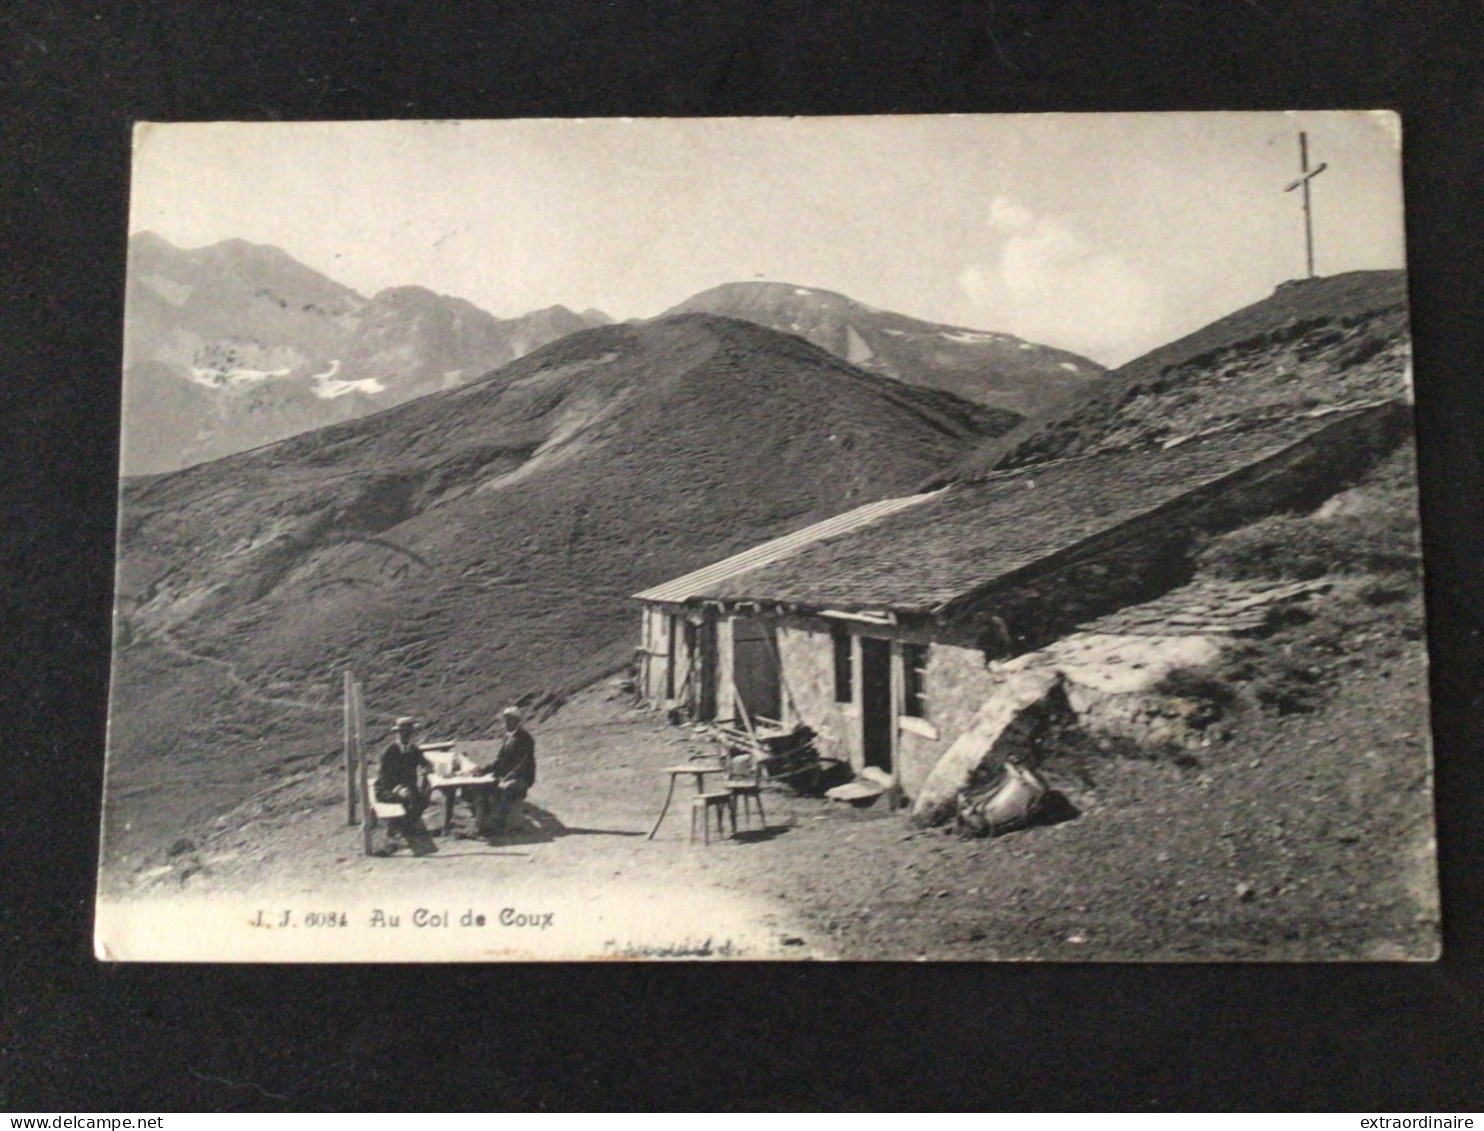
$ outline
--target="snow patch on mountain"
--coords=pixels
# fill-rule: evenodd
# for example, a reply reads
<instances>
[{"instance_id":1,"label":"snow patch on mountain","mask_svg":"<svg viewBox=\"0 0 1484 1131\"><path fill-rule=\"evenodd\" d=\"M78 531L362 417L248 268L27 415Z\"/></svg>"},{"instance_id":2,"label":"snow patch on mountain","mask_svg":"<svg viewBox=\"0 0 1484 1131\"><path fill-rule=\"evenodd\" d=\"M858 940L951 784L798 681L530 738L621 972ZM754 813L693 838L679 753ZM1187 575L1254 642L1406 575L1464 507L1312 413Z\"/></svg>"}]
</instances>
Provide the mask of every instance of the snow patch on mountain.
<instances>
[{"instance_id":1,"label":"snow patch on mountain","mask_svg":"<svg viewBox=\"0 0 1484 1131\"><path fill-rule=\"evenodd\" d=\"M282 378L290 375L292 368L269 370L246 368L220 368L212 366L204 367L192 366L189 371L190 380L195 383L212 389L229 388L238 388L258 383L274 378Z\"/></svg>"},{"instance_id":2,"label":"snow patch on mountain","mask_svg":"<svg viewBox=\"0 0 1484 1131\"><path fill-rule=\"evenodd\" d=\"M345 380L335 378L341 366L340 359L333 359L329 370L312 376L315 385L313 391L316 396L324 400L332 400L351 393L359 392L373 394L384 392L386 387L376 378Z\"/></svg>"},{"instance_id":3,"label":"snow patch on mountain","mask_svg":"<svg viewBox=\"0 0 1484 1131\"><path fill-rule=\"evenodd\" d=\"M174 280L157 273L145 273L140 275L140 282L165 301L175 307L183 306L197 288L193 284Z\"/></svg>"}]
</instances>

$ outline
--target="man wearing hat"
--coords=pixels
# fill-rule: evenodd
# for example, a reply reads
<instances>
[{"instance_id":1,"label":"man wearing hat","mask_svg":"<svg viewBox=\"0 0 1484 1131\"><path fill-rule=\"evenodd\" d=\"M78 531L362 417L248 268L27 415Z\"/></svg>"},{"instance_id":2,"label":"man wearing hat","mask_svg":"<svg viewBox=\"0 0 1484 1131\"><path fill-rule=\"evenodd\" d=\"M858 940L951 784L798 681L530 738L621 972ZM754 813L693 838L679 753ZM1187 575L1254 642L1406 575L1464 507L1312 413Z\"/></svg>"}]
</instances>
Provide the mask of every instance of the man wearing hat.
<instances>
[{"instance_id":1,"label":"man wearing hat","mask_svg":"<svg viewBox=\"0 0 1484 1131\"><path fill-rule=\"evenodd\" d=\"M374 795L379 802L400 803L406 811L402 832L409 832L416 824L427 804L427 791L418 771L431 771L433 767L412 739L419 726L413 717L399 717L393 725L394 741L383 751L374 785ZM397 832L394 822L389 831Z\"/></svg>"},{"instance_id":2,"label":"man wearing hat","mask_svg":"<svg viewBox=\"0 0 1484 1131\"><path fill-rule=\"evenodd\" d=\"M487 766L480 768L479 773L494 777L492 785L476 788L472 798L479 828L484 833L494 835L502 831L511 813L525 797L535 782L536 772L534 739L523 726L521 710L510 705L501 712L505 731L497 757Z\"/></svg>"}]
</instances>

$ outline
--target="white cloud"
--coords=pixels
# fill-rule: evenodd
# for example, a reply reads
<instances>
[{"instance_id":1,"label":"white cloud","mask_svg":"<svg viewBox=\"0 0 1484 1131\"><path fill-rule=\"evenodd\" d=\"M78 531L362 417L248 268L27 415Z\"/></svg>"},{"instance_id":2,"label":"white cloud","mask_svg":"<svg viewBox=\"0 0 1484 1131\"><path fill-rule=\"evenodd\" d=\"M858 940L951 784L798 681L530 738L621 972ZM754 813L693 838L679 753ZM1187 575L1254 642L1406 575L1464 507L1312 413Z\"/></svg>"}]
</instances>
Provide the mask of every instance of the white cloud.
<instances>
[{"instance_id":1,"label":"white cloud","mask_svg":"<svg viewBox=\"0 0 1484 1131\"><path fill-rule=\"evenodd\" d=\"M1005 237L997 262L970 264L957 278L962 292L981 314L978 324L1008 329L1019 336L1084 353L1106 364L1118 364L1134 354L1162 328L1166 313L1159 289L1119 254L1093 246L1067 222L1050 216L1039 216L1017 202L1001 196L990 203L988 225Z\"/></svg>"},{"instance_id":2,"label":"white cloud","mask_svg":"<svg viewBox=\"0 0 1484 1131\"><path fill-rule=\"evenodd\" d=\"M1029 227L1034 223L1035 217L1031 211L1006 197L997 197L991 202L988 220L991 227L1006 231L1022 230Z\"/></svg>"}]
</instances>

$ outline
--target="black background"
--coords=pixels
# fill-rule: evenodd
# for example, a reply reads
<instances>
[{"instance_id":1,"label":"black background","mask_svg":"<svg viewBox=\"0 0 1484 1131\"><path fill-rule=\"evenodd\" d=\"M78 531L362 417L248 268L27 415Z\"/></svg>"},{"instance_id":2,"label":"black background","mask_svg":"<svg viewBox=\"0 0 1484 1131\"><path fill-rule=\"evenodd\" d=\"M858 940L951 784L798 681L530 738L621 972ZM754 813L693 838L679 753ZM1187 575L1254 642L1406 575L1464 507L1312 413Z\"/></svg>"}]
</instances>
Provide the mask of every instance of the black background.
<instances>
[{"instance_id":1,"label":"black background","mask_svg":"<svg viewBox=\"0 0 1484 1131\"><path fill-rule=\"evenodd\" d=\"M1480 204L1484 167L1484 5L1347 0L930 0L825 4L803 0L552 0L475 4L6 4L0 92L0 524L1 894L0 1109L37 1111L370 1108L794 1107L1477 1110L1484 1101L1480 699ZM91 902L105 726L129 134L132 121L1378 107L1403 113L1447 955L1439 964L1308 966L621 965L415 968L114 966L91 958Z\"/></svg>"}]
</instances>

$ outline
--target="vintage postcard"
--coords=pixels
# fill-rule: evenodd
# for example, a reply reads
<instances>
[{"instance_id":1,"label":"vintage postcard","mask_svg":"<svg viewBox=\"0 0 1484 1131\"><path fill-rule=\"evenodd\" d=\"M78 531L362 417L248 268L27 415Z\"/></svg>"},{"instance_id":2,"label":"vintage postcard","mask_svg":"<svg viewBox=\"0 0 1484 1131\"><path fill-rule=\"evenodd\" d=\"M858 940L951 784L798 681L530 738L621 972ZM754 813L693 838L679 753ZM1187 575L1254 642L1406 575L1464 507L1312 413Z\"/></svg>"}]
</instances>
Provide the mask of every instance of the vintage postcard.
<instances>
[{"instance_id":1,"label":"vintage postcard","mask_svg":"<svg viewBox=\"0 0 1484 1131\"><path fill-rule=\"evenodd\" d=\"M1427 960L1440 951L1398 118L1384 111L783 119L141 124L135 132L127 290L115 640L95 948L103 960L430 961L532 959Z\"/></svg>"}]
</instances>

